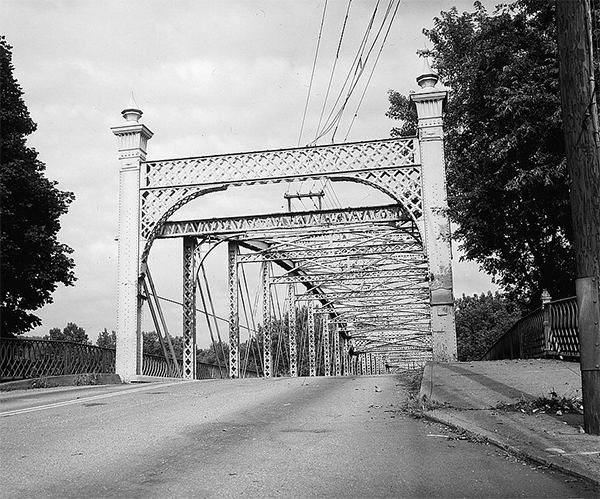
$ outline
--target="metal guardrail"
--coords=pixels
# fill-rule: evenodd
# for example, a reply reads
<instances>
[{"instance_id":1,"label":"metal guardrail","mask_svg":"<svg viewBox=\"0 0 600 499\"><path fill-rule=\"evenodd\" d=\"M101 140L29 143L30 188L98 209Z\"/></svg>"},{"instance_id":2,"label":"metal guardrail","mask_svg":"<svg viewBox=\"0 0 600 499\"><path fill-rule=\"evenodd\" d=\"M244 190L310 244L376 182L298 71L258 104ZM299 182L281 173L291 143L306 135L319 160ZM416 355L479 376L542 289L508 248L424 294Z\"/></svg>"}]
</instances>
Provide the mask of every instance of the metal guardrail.
<instances>
[{"instance_id":1,"label":"metal guardrail","mask_svg":"<svg viewBox=\"0 0 600 499\"><path fill-rule=\"evenodd\" d=\"M28 338L3 338L0 342L0 381L9 381L47 376L55 376L75 374L90 374L115 373L115 350L81 343L66 341L44 340ZM144 375L160 377L180 377L179 373L169 366L164 357L144 354L142 371ZM201 362L197 362L196 379L221 379L228 378L228 371L226 366L219 366ZM258 377L258 373L250 370L245 370L245 377ZM180 373L182 368L182 361L178 360Z\"/></svg>"},{"instance_id":2,"label":"metal guardrail","mask_svg":"<svg viewBox=\"0 0 600 499\"><path fill-rule=\"evenodd\" d=\"M558 357L574 359L579 358L578 322L578 312L576 296L554 301L544 299L541 307L520 319L491 347L481 360L490 360Z\"/></svg>"},{"instance_id":3,"label":"metal guardrail","mask_svg":"<svg viewBox=\"0 0 600 499\"><path fill-rule=\"evenodd\" d=\"M65 341L42 340L22 338L15 339L1 339L0 344L0 379L4 381L35 378L43 376L53 376L75 374L90 374L115 373L115 351L87 344Z\"/></svg>"},{"instance_id":4,"label":"metal guardrail","mask_svg":"<svg viewBox=\"0 0 600 499\"><path fill-rule=\"evenodd\" d=\"M180 373L183 372L183 364L181 359L178 360L179 368L179 372L171 365L168 364L164 357L160 356L144 354L143 361L142 374L147 376L166 377L181 377ZM224 379L229 377L227 367L210 364L196 361L196 379ZM248 377L252 377L250 374Z\"/></svg>"}]
</instances>

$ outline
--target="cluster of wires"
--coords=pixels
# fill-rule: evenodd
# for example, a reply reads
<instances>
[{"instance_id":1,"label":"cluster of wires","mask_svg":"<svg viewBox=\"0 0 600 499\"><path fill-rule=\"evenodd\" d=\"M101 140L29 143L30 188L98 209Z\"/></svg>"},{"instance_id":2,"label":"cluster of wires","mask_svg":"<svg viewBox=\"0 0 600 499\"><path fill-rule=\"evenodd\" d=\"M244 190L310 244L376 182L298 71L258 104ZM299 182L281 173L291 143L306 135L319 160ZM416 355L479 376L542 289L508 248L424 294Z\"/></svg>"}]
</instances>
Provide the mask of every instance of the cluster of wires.
<instances>
[{"instance_id":1,"label":"cluster of wires","mask_svg":"<svg viewBox=\"0 0 600 499\"><path fill-rule=\"evenodd\" d=\"M330 72L327 88L321 107L318 123L314 137L307 145L315 145L325 137L330 136L330 142L334 143L342 123L342 119L348 109L352 97L360 94L353 114L342 141L346 141L358 114L402 0L376 0L362 37L357 47L347 49L354 54L350 66L346 69L342 84L335 90L334 81L339 73L339 64L348 44L345 40L347 33L348 22L353 12L352 7L352 0L348 0L347 6ZM315 80L315 75L320 53L327 16L328 0L325 0L321 22L306 101L298 141L298 147L302 143L305 126Z\"/></svg>"}]
</instances>

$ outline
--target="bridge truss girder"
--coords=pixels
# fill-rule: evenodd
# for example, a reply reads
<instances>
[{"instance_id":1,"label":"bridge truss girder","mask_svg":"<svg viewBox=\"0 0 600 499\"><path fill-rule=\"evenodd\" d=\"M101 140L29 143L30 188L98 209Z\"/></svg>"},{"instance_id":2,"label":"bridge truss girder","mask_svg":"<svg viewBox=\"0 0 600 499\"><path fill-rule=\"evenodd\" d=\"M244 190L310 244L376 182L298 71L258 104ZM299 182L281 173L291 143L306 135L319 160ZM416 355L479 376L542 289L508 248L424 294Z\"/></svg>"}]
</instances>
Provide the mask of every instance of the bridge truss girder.
<instances>
[{"instance_id":1,"label":"bridge truss girder","mask_svg":"<svg viewBox=\"0 0 600 499\"><path fill-rule=\"evenodd\" d=\"M398 205L340 210L328 210L312 213L278 214L205 220L167 222L157 238L183 237L189 247L189 240L206 241L227 240L229 260L228 266L230 309L229 331L230 353L230 376L239 377L239 323L237 299L237 266L257 263L268 264L274 262L282 266L282 274L270 277L268 287L287 285L290 326L290 373L297 376L295 308L297 303L305 301L321 305L314 313L324 316L330 332L332 353L325 357L326 364L332 360L332 372L342 371L350 363L343 350L362 354L372 351L379 356L385 355L384 345L393 346L395 351L402 349L404 336L411 336L411 348L420 345L422 352L431 352L429 321L430 316L426 258L419 231ZM310 332L310 366L314 365L314 333ZM270 375L270 352L265 351L265 375ZM196 327L194 321L184 321L184 328ZM186 329L184 333L185 339L196 334ZM297 283L305 286L305 292L297 292ZM186 282L184 289L194 289L193 282ZM196 305L188 302L183 309L192 309ZM270 320L264 309L263 325ZM192 358L192 352L185 352L184 358ZM307 221L303 227L299 221ZM184 280L190 273L185 271Z\"/></svg>"}]
</instances>

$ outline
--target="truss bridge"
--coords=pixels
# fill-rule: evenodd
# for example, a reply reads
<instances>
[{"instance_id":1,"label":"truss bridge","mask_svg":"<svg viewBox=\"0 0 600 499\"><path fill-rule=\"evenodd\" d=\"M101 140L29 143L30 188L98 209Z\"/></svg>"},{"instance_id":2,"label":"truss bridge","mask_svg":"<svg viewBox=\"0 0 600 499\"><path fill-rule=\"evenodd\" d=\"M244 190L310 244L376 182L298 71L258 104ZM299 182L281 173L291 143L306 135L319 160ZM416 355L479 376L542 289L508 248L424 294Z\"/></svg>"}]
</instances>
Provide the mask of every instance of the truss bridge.
<instances>
[{"instance_id":1,"label":"truss bridge","mask_svg":"<svg viewBox=\"0 0 600 499\"><path fill-rule=\"evenodd\" d=\"M419 136L353 143L163 160L146 160L146 146L153 133L139 121L142 112L133 106L123 111L127 124L112 129L119 139L120 163L119 277L117 371L126 380L134 380L143 374L140 334L141 311L147 302L167 360L171 357L171 374L185 378L195 378L197 343L197 297L201 296L205 313L208 282L200 283L204 261L216 246L226 246L228 370L231 377L244 376L240 328L250 331L246 343L260 349L260 374L268 377L281 374L272 335L284 336L287 375L335 375L390 372L431 360L456 360L451 263L443 154L442 107L447 92L436 89L434 80L420 77L421 89L412 95L419 117ZM242 186L250 189L268 184L287 184L300 182L345 183L364 185L384 195L390 202L368 206L351 205L322 209L322 192L286 196L289 211L229 217L182 218L181 210L192 202ZM179 365L174 356L168 328L150 272L149 257L154 246L166 239L183 240L183 281L182 314L183 357ZM258 291L255 300L242 295L247 268L257 268ZM319 197L314 209L290 210L293 197ZM283 306L278 315L275 297L284 296ZM252 320L248 320L249 301L256 302Z\"/></svg>"}]
</instances>

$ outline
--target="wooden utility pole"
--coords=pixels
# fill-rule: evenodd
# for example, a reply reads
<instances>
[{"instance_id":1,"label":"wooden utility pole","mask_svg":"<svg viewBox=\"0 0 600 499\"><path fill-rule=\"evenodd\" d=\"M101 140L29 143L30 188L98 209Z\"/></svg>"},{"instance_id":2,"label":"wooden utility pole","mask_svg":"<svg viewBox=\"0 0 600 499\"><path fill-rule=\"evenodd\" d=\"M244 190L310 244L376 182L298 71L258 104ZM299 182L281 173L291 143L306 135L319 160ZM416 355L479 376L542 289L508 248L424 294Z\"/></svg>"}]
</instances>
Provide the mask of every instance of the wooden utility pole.
<instances>
[{"instance_id":1,"label":"wooden utility pole","mask_svg":"<svg viewBox=\"0 0 600 499\"><path fill-rule=\"evenodd\" d=\"M594 80L590 0L556 0L557 15L558 53L561 94L567 163L571 183L570 194L574 235L574 245L576 261L576 285L579 314L579 334L584 412L584 428L587 433L600 435L600 259L600 138L598 114L596 102L598 91Z\"/></svg>"}]
</instances>

